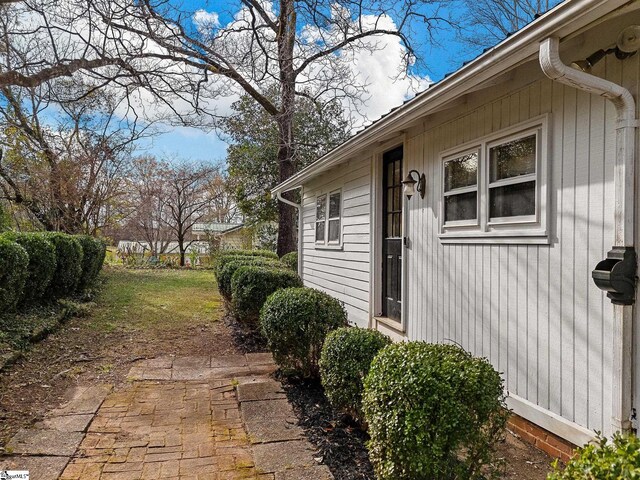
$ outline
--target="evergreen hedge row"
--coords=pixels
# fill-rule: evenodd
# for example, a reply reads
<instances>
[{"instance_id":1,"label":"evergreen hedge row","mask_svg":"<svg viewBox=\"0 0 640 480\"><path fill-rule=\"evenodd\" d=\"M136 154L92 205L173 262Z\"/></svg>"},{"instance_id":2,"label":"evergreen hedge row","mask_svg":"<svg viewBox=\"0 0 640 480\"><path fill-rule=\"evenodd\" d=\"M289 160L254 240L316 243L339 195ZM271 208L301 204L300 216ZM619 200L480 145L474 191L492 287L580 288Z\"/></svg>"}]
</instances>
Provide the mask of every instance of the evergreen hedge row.
<instances>
[{"instance_id":1,"label":"evergreen hedge row","mask_svg":"<svg viewBox=\"0 0 640 480\"><path fill-rule=\"evenodd\" d=\"M36 232L32 233L6 232L0 236L0 312L9 312L20 306L27 307L80 293L93 285L99 273L106 254L106 245L104 241L87 236L75 236L57 232Z\"/></svg>"}]
</instances>

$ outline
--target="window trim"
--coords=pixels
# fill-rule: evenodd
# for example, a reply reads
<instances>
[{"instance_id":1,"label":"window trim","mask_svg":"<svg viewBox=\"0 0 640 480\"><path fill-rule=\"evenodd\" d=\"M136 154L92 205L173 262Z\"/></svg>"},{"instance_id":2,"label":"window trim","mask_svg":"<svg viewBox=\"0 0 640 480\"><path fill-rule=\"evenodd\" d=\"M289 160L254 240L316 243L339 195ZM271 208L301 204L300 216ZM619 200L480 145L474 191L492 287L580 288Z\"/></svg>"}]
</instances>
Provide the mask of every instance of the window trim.
<instances>
[{"instance_id":1,"label":"window trim","mask_svg":"<svg viewBox=\"0 0 640 480\"><path fill-rule=\"evenodd\" d=\"M492 243L549 244L548 221L548 163L551 155L549 137L550 114L545 114L450 149L440 152L441 191L440 196L440 231L438 236L442 243ZM478 149L478 221L471 224L459 224L451 222L444 222L444 165L446 161L473 151ZM532 135L536 134L536 148L535 173L489 183L489 149L498 145ZM534 215L489 218L489 187L496 187L536 180L536 210Z\"/></svg>"},{"instance_id":2,"label":"window trim","mask_svg":"<svg viewBox=\"0 0 640 480\"><path fill-rule=\"evenodd\" d=\"M314 232L315 244L324 244L326 239L327 212L326 209L327 203L326 198L327 200L327 193L321 194L316 196L316 200L314 204L315 212L315 217L314 225L315 227ZM323 197L325 197L323 201L325 207L325 211L324 218L320 219L318 217L318 201ZM323 239L319 241L317 235L318 229L318 222L324 222L323 231Z\"/></svg>"},{"instance_id":3,"label":"window trim","mask_svg":"<svg viewBox=\"0 0 640 480\"><path fill-rule=\"evenodd\" d=\"M315 249L338 250L342 249L343 243L343 233L344 201L342 188L338 188L329 191L325 191L316 195L316 200L315 204L316 212L316 216L314 224L317 229L317 223L320 221L325 221L323 239L321 240L315 240ZM340 194L339 217L330 217L330 200L331 196L336 194ZM329 220L338 220L339 224L338 241L329 241ZM317 215L317 207L318 199L325 196L325 218L322 220L318 220Z\"/></svg>"}]
</instances>

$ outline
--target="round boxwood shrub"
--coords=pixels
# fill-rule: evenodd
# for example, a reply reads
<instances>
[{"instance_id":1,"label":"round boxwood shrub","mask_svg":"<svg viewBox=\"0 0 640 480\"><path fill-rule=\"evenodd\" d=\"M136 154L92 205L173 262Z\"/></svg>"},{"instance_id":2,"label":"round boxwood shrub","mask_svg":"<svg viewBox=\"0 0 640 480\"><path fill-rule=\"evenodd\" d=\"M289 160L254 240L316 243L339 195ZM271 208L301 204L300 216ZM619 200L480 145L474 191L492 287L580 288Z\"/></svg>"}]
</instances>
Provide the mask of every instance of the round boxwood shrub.
<instances>
[{"instance_id":1,"label":"round boxwood shrub","mask_svg":"<svg viewBox=\"0 0 640 480\"><path fill-rule=\"evenodd\" d=\"M28 267L28 275L24 287L21 303L28 305L40 301L44 295L53 277L56 267L56 255L55 248L51 242L41 233L6 232L2 237L17 243L23 247L27 253L29 258Z\"/></svg>"},{"instance_id":2,"label":"round boxwood shrub","mask_svg":"<svg viewBox=\"0 0 640 480\"><path fill-rule=\"evenodd\" d=\"M347 325L347 315L343 305L337 300L324 292L304 287L278 290L267 299L260 313L261 329L276 362L286 371L295 372L305 377L318 376L318 363L323 343L328 333L336 329Z\"/></svg>"},{"instance_id":3,"label":"round boxwood shrub","mask_svg":"<svg viewBox=\"0 0 640 480\"><path fill-rule=\"evenodd\" d=\"M102 267L106 253L106 242L88 235L79 235L74 237L81 243L83 253L82 262L82 274L77 286L77 291L83 291L92 285L97 278Z\"/></svg>"},{"instance_id":4,"label":"round boxwood shrub","mask_svg":"<svg viewBox=\"0 0 640 480\"><path fill-rule=\"evenodd\" d=\"M230 257L230 260L225 261L217 276L218 288L222 296L225 300L230 301L232 296L232 279L236 271L243 266L256 266L269 267L275 269L284 266L276 260L264 258L265 257Z\"/></svg>"},{"instance_id":5,"label":"round boxwood shrub","mask_svg":"<svg viewBox=\"0 0 640 480\"><path fill-rule=\"evenodd\" d=\"M380 350L391 343L390 338L375 330L344 327L329 333L323 345L319 364L321 380L327 397L334 408L344 411L358 420L362 420L362 403L363 381L369 371L372 361Z\"/></svg>"},{"instance_id":6,"label":"round boxwood shrub","mask_svg":"<svg viewBox=\"0 0 640 480\"><path fill-rule=\"evenodd\" d=\"M301 287L302 283L298 275L287 269L278 269L256 265L241 265L232 276L232 309L237 319L245 322L258 321L260 310L269 296L277 290L292 287Z\"/></svg>"},{"instance_id":7,"label":"round boxwood shrub","mask_svg":"<svg viewBox=\"0 0 640 480\"><path fill-rule=\"evenodd\" d=\"M502 437L508 413L505 407L502 379L486 359L475 358L457 346L419 342L408 342L387 346L375 357L364 383L363 411L369 426L370 441L367 446L378 480L475 479L499 476L501 463L495 456L495 447Z\"/></svg>"},{"instance_id":8,"label":"round boxwood shrub","mask_svg":"<svg viewBox=\"0 0 640 480\"><path fill-rule=\"evenodd\" d=\"M281 257L280 260L282 262L286 265L293 270L297 272L298 270L298 253L296 252L289 252Z\"/></svg>"},{"instance_id":9,"label":"round boxwood shrub","mask_svg":"<svg viewBox=\"0 0 640 480\"><path fill-rule=\"evenodd\" d=\"M52 280L47 290L46 295L51 299L55 299L74 294L76 290L82 274L83 251L80 243L74 236L59 232L48 232L45 237L55 246L57 260L56 267Z\"/></svg>"},{"instance_id":10,"label":"round boxwood shrub","mask_svg":"<svg viewBox=\"0 0 640 480\"><path fill-rule=\"evenodd\" d=\"M548 475L547 480L588 480L592 479L602 480L635 479L640 478L640 439L634 435L623 435L617 432L610 441L606 438L600 436L595 444L589 444L577 449L574 456L563 469L558 461L554 462L554 471Z\"/></svg>"},{"instance_id":11,"label":"round boxwood shrub","mask_svg":"<svg viewBox=\"0 0 640 480\"><path fill-rule=\"evenodd\" d=\"M29 257L26 250L22 246L17 243L5 238L0 238L0 313L13 310L21 299L28 275Z\"/></svg>"}]
</instances>

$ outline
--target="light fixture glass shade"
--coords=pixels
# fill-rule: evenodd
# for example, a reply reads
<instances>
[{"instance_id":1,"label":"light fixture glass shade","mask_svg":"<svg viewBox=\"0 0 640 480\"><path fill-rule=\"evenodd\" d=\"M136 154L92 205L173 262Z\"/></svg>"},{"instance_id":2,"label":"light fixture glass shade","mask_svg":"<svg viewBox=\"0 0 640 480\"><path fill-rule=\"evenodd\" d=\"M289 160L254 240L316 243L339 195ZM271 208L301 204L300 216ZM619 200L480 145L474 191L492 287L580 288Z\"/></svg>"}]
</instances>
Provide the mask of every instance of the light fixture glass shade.
<instances>
[{"instance_id":1,"label":"light fixture glass shade","mask_svg":"<svg viewBox=\"0 0 640 480\"><path fill-rule=\"evenodd\" d=\"M410 174L402 181L403 187L403 192L407 197L409 200L415 193L415 186L417 182Z\"/></svg>"}]
</instances>

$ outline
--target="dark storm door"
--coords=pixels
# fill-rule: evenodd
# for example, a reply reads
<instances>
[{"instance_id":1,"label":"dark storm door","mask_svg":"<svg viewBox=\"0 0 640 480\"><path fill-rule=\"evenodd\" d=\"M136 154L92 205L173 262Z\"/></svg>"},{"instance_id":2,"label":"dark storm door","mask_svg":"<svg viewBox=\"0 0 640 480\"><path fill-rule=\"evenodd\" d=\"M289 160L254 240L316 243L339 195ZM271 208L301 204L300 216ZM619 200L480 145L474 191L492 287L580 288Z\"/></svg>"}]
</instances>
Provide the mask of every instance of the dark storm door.
<instances>
[{"instance_id":1,"label":"dark storm door","mask_svg":"<svg viewBox=\"0 0 640 480\"><path fill-rule=\"evenodd\" d=\"M382 236L382 252L383 256L382 275L383 315L389 318L400 321L401 315L402 267L402 205L403 201L402 184L402 170L403 148L399 147L383 154L383 183L382 188L383 194L382 219L383 223Z\"/></svg>"}]
</instances>

